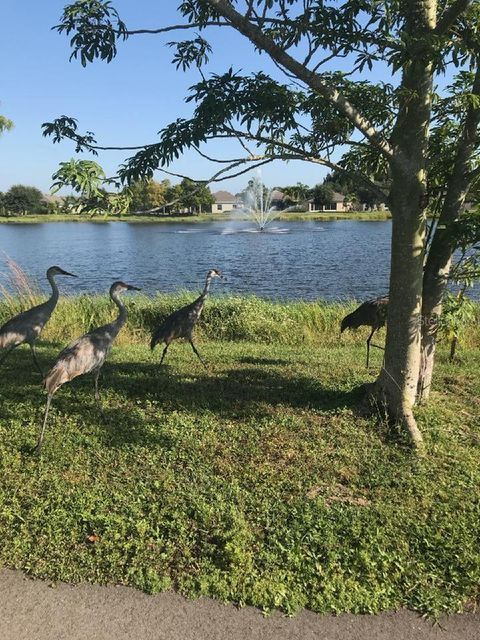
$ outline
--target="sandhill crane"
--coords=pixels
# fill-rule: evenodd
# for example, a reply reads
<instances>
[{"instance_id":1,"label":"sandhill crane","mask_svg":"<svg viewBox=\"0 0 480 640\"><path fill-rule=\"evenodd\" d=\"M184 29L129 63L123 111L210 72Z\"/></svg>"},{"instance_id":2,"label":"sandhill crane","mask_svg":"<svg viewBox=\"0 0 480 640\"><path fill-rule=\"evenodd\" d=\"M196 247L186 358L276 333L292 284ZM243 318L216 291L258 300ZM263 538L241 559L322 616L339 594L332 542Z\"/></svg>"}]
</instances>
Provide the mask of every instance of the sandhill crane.
<instances>
[{"instance_id":1,"label":"sandhill crane","mask_svg":"<svg viewBox=\"0 0 480 640\"><path fill-rule=\"evenodd\" d=\"M160 362L161 366L169 346L172 341L179 338L186 338L190 343L194 352L197 356L205 368L207 368L206 364L193 343L193 330L201 315L210 286L212 279L216 277L222 278L220 271L216 269L210 269L207 274L205 286L201 295L193 302L181 308L173 313L165 319L161 326L156 329L152 335L150 346L152 351L157 344L165 343L165 345Z\"/></svg>"},{"instance_id":2,"label":"sandhill crane","mask_svg":"<svg viewBox=\"0 0 480 640\"><path fill-rule=\"evenodd\" d=\"M366 366L368 369L369 363L369 359L370 343L374 333L384 326L386 321L389 296L383 296L375 299L363 302L356 310L344 317L341 323L341 333L348 328L355 329L361 326L368 326L372 329L370 334L367 339L367 357ZM380 346L372 344L372 346Z\"/></svg>"},{"instance_id":3,"label":"sandhill crane","mask_svg":"<svg viewBox=\"0 0 480 640\"><path fill-rule=\"evenodd\" d=\"M118 296L122 292L126 290L141 290L136 287L117 280L110 288L110 297L119 309L119 314L115 320L84 335L73 342L62 351L51 369L45 377L44 384L48 394L42 429L34 452L39 454L41 449L51 400L56 391L64 384L83 374L94 372L95 399L99 404L98 381L100 371L117 335L127 320L127 311L125 306Z\"/></svg>"},{"instance_id":4,"label":"sandhill crane","mask_svg":"<svg viewBox=\"0 0 480 640\"><path fill-rule=\"evenodd\" d=\"M64 270L57 266L52 266L47 270L46 275L52 289L51 297L45 302L28 310L21 313L7 321L0 329L0 348L6 349L0 359L0 366L13 349L24 343L28 343L31 349L33 359L36 366L43 378L43 373L37 359L35 349L35 343L48 320L49 320L57 304L59 296L59 291L55 281L55 276L60 275L75 277L75 275Z\"/></svg>"}]
</instances>

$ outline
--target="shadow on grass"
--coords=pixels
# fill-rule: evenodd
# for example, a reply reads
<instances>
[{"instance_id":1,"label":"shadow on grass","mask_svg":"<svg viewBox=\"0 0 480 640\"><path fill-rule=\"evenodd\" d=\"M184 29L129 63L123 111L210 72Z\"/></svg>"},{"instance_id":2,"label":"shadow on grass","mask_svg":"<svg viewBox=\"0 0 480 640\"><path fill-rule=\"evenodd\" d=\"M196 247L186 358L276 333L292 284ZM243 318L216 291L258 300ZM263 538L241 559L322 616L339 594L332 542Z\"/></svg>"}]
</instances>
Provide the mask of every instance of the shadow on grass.
<instances>
[{"instance_id":1,"label":"shadow on grass","mask_svg":"<svg viewBox=\"0 0 480 640\"><path fill-rule=\"evenodd\" d=\"M170 411L209 412L222 418L231 419L271 416L289 409L319 410L329 413L348 408L353 409L361 403L362 389L346 390L324 386L315 378L288 372L288 360L243 357L239 362L239 367L207 372L198 363L192 362L191 373L186 374L167 364L160 367L157 362L106 362L100 380L100 396L106 419L104 423L95 402L92 375L79 377L59 390L53 400L50 420L58 419L58 414L63 413L82 424L95 425L106 434L105 444L109 446L154 443L169 447L161 428L161 414ZM44 411L46 396L38 373L32 369L29 351L18 351L10 364L11 370L6 383L0 386L0 410L6 400L4 419L15 419L19 404L26 403L33 409L33 418L40 423ZM47 370L52 361L41 356L41 365ZM281 369L272 369L272 365L282 365ZM121 398L120 402L112 397L112 393ZM3 370L0 374L0 381L7 371Z\"/></svg>"},{"instance_id":2,"label":"shadow on grass","mask_svg":"<svg viewBox=\"0 0 480 640\"><path fill-rule=\"evenodd\" d=\"M289 364L288 360L282 359L272 359L268 358L252 357L247 356L239 359L240 364L241 363L259 365L278 365L280 366Z\"/></svg>"},{"instance_id":3,"label":"shadow on grass","mask_svg":"<svg viewBox=\"0 0 480 640\"><path fill-rule=\"evenodd\" d=\"M205 409L225 415L233 412L236 416L242 406L247 414L251 414L250 407L254 406L254 413L258 413L259 404L280 405L295 408L303 408L327 410L338 408L352 407L361 399L360 390L347 391L325 387L311 377L295 374L290 377L283 372L259 367L250 367L234 368L212 373L199 370L191 374L180 373L172 367L145 363L140 364L117 363L106 370L103 383L104 388L108 388L130 399L135 399L143 396L154 397L172 409ZM148 381L148 387L143 383Z\"/></svg>"}]
</instances>

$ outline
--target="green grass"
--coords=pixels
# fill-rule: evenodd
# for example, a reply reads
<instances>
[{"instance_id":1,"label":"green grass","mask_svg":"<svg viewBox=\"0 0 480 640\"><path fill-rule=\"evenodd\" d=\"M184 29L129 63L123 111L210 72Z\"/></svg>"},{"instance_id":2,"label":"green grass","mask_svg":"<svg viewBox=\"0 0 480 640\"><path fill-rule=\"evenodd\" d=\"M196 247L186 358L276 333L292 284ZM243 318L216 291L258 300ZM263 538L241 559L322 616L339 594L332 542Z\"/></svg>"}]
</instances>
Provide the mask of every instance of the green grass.
<instances>
[{"instance_id":1,"label":"green grass","mask_svg":"<svg viewBox=\"0 0 480 640\"><path fill-rule=\"evenodd\" d=\"M232 214L204 214L189 216L182 215L174 216L128 215L117 216L109 215L96 215L92 219L91 215L63 214L30 214L22 216L0 216L0 223L16 223L21 224L55 222L118 222L163 224L174 223L191 223L236 221L249 220L249 218L237 213ZM391 214L387 211L365 212L360 212L281 212L274 219L278 221L345 220L385 220L391 218Z\"/></svg>"},{"instance_id":2,"label":"green grass","mask_svg":"<svg viewBox=\"0 0 480 640\"><path fill-rule=\"evenodd\" d=\"M215 296L209 298L196 333L202 338L226 340L248 340L254 342L292 344L334 344L338 342L340 319L355 307L355 303L295 302L273 302L254 296ZM62 297L42 336L47 341L67 341L91 328L109 322L118 312L107 296L94 296L82 295L74 297ZM129 321L118 340L119 344L144 343L161 320L176 309L192 301L199 294L185 291L174 294L160 294L153 298L142 295L125 296L129 312ZM0 303L0 325L13 315L45 299L34 293ZM356 340L354 334L346 333L343 340L348 344Z\"/></svg>"},{"instance_id":3,"label":"green grass","mask_svg":"<svg viewBox=\"0 0 480 640\"><path fill-rule=\"evenodd\" d=\"M296 345L337 346L339 342L339 330L341 319L359 304L355 301L344 303L329 303L322 301L271 301L254 296L215 295L209 298L196 332L201 339L234 341L249 341L254 343ZM117 310L107 296L80 295L74 297L62 296L42 336L43 340L60 343L66 342L92 328L109 322L115 317ZM129 321L117 340L117 345L146 343L153 329L170 313L194 299L198 293L181 291L174 294L159 294L152 298L144 295L125 296L129 314ZM33 288L18 297L0 300L0 325L13 315L45 300ZM460 346L472 349L480 347L480 303L476 307L476 316L464 327L459 336ZM343 345L365 345L366 334L347 331L340 337Z\"/></svg>"},{"instance_id":4,"label":"green grass","mask_svg":"<svg viewBox=\"0 0 480 640\"><path fill-rule=\"evenodd\" d=\"M189 596L207 595L268 610L277 607L291 614L303 606L319 612L372 612L404 606L434 615L459 610L480 597L480 464L480 339L478 326L472 328L455 364L447 363L447 346L441 345L431 404L415 411L429 450L424 460L414 457L400 434L391 434L381 415L368 415L361 407L359 385L374 378L382 353L374 349L372 371L364 370L366 332L339 337L330 331L347 307L298 303L275 305L254 299L210 299L197 344L212 368L206 373L187 344L172 344L164 366L158 368L159 350L151 354L146 345L150 324L183 297L166 297L154 301L129 298L130 320L119 346L114 348L100 380L105 423L94 405L91 379L82 377L56 394L41 459L31 457L46 400L27 348L20 347L3 366L0 394L0 563L52 580L127 584L151 592L173 588ZM105 301L63 300L38 350L44 369L78 328L79 319L67 323L68 315L84 312L85 327L110 313ZM260 328L270 313L282 327L272 336ZM212 340L215 324L220 327L221 339Z\"/></svg>"}]
</instances>

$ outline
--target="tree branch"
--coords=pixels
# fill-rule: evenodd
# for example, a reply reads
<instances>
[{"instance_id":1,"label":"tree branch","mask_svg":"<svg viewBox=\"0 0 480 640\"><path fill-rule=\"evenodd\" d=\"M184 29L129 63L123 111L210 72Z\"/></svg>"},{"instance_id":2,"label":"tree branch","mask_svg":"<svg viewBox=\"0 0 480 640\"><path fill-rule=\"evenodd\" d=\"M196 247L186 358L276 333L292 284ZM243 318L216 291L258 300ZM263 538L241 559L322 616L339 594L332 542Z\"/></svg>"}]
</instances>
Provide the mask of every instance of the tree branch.
<instances>
[{"instance_id":1,"label":"tree branch","mask_svg":"<svg viewBox=\"0 0 480 640\"><path fill-rule=\"evenodd\" d=\"M467 173L467 177L470 183L473 183L476 179L480 177L480 164L479 166Z\"/></svg>"},{"instance_id":2,"label":"tree branch","mask_svg":"<svg viewBox=\"0 0 480 640\"><path fill-rule=\"evenodd\" d=\"M276 141L257 135L246 134L232 129L231 133L237 136L242 136L252 140L256 140L268 145L275 145L291 152L293 155L288 157L277 155L272 159L294 159L298 160L303 159L310 162L321 165L340 172L350 177L356 181L362 183L368 188L376 193L376 195L385 200L388 198L388 194L365 175L363 173L351 171L327 158L317 156L286 142Z\"/></svg>"},{"instance_id":3,"label":"tree branch","mask_svg":"<svg viewBox=\"0 0 480 640\"><path fill-rule=\"evenodd\" d=\"M438 21L436 26L432 33L435 35L441 35L448 31L448 30L462 13L472 4L472 0L455 0L444 12Z\"/></svg>"},{"instance_id":4,"label":"tree branch","mask_svg":"<svg viewBox=\"0 0 480 640\"><path fill-rule=\"evenodd\" d=\"M205 0L241 33L259 48L267 52L271 57L275 61L324 97L332 104L389 160L393 160L393 150L391 146L364 116L335 88L326 83L321 77L304 66L278 46L272 39L264 34L260 28L250 22L233 8L227 0Z\"/></svg>"}]
</instances>

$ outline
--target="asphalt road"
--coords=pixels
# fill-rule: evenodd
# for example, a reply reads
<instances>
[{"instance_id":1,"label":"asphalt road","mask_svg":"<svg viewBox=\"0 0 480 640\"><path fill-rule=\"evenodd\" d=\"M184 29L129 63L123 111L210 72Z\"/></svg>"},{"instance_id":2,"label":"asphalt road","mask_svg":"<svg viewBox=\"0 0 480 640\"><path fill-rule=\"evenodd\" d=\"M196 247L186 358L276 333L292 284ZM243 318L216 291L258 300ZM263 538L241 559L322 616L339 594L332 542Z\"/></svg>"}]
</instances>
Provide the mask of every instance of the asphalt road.
<instances>
[{"instance_id":1,"label":"asphalt road","mask_svg":"<svg viewBox=\"0 0 480 640\"><path fill-rule=\"evenodd\" d=\"M446 618L435 625L414 613L405 610L373 616L361 615L320 616L305 610L293 618L288 618L277 612L267 618L251 606L241 609L206 598L190 601L177 594L167 593L151 596L127 587L86 585L74 586L61 583L53 584L27 578L20 572L0 569L0 639L6 640L261 640L480 640L480 613L457 615Z\"/></svg>"}]
</instances>

